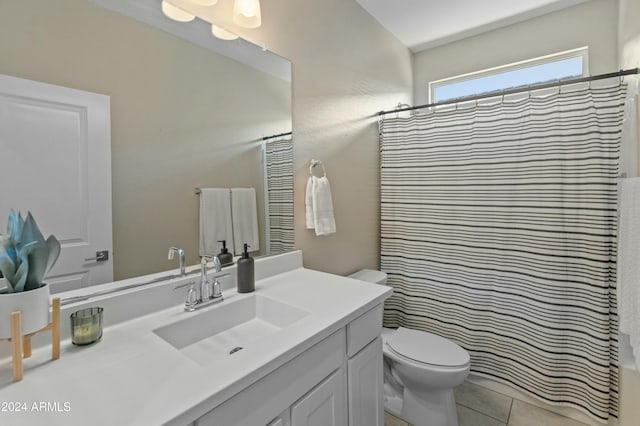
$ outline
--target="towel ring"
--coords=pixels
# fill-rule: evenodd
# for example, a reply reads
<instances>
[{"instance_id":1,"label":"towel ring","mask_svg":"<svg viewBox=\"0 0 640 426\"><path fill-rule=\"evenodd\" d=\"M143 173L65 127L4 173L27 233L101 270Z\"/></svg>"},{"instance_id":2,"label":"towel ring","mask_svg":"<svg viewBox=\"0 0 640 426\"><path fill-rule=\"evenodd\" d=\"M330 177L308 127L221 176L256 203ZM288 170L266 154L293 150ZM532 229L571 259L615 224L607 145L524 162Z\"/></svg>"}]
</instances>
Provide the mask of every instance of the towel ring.
<instances>
[{"instance_id":1,"label":"towel ring","mask_svg":"<svg viewBox=\"0 0 640 426\"><path fill-rule=\"evenodd\" d=\"M322 161L314 159L311 159L309 169L309 176L313 176L312 172L313 168L314 168L319 165L322 167L323 177L326 177L326 171L322 162Z\"/></svg>"}]
</instances>

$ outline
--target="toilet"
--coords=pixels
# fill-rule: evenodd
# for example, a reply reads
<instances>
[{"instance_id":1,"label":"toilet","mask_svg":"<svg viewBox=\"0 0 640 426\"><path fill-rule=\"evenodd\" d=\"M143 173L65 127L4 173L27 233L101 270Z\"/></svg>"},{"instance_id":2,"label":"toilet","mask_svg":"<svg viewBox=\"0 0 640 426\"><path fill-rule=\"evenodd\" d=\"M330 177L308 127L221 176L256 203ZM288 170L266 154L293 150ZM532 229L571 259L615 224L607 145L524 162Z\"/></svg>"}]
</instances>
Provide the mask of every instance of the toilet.
<instances>
[{"instance_id":1,"label":"toilet","mask_svg":"<svg viewBox=\"0 0 640 426\"><path fill-rule=\"evenodd\" d=\"M458 426L457 416L453 388L465 380L470 370L470 357L467 351L455 343L445 338L428 332L400 327L396 330L384 328L382 333L384 365L384 400L385 410L397 415L415 426ZM349 277L373 283L385 285L387 276L384 272L365 269L354 273Z\"/></svg>"}]
</instances>

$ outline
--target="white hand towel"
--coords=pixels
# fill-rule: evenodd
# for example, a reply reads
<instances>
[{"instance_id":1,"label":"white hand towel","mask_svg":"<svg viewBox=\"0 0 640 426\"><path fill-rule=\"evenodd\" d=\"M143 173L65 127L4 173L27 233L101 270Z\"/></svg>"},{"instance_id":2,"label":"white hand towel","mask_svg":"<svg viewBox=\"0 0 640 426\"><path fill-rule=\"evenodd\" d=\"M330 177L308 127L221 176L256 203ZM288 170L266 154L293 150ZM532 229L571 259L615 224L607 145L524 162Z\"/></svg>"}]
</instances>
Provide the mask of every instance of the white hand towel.
<instances>
[{"instance_id":1,"label":"white hand towel","mask_svg":"<svg viewBox=\"0 0 640 426\"><path fill-rule=\"evenodd\" d=\"M336 226L333 211L333 206L330 185L326 176L318 178L318 177L313 176L312 192L312 197L314 217L314 224L316 235L328 235L336 232Z\"/></svg>"},{"instance_id":2,"label":"white hand towel","mask_svg":"<svg viewBox=\"0 0 640 426\"><path fill-rule=\"evenodd\" d=\"M234 247L232 228L230 190L225 188L202 188L200 195L200 247L199 245L200 257L206 254L215 255L218 253L221 246L217 241L222 240L226 240L228 249L232 252Z\"/></svg>"},{"instance_id":3,"label":"white hand towel","mask_svg":"<svg viewBox=\"0 0 640 426\"><path fill-rule=\"evenodd\" d=\"M259 231L257 217L256 193L254 188L231 188L231 203L235 254L241 254L243 250L243 244L249 244L249 251L251 252L260 250L259 237Z\"/></svg>"},{"instance_id":4,"label":"white hand towel","mask_svg":"<svg viewBox=\"0 0 640 426\"><path fill-rule=\"evenodd\" d=\"M629 335L637 366L640 371L640 178L621 179L620 187L621 191L620 198L619 215L617 271L618 285L617 291L618 297L618 311L620 323L620 331Z\"/></svg>"},{"instance_id":5,"label":"white hand towel","mask_svg":"<svg viewBox=\"0 0 640 426\"><path fill-rule=\"evenodd\" d=\"M313 187L314 181L312 176L310 176L307 182L305 198L306 223L306 229L315 229L315 217L313 209Z\"/></svg>"}]
</instances>

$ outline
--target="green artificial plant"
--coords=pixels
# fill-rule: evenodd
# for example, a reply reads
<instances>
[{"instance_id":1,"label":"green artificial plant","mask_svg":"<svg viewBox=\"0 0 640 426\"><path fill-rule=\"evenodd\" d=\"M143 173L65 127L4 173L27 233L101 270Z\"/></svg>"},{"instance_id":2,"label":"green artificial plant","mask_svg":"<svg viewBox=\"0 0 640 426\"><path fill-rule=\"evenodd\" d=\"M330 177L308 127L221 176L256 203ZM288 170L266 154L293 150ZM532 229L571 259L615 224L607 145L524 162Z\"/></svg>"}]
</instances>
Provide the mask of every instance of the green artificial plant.
<instances>
[{"instance_id":1,"label":"green artificial plant","mask_svg":"<svg viewBox=\"0 0 640 426\"><path fill-rule=\"evenodd\" d=\"M45 240L30 212L29 212L24 220L19 212L18 215L11 209L8 222L6 235L0 234L0 272L7 282L6 292L13 293L37 289L42 285L44 276L54 265L60 255L60 243L52 234Z\"/></svg>"}]
</instances>

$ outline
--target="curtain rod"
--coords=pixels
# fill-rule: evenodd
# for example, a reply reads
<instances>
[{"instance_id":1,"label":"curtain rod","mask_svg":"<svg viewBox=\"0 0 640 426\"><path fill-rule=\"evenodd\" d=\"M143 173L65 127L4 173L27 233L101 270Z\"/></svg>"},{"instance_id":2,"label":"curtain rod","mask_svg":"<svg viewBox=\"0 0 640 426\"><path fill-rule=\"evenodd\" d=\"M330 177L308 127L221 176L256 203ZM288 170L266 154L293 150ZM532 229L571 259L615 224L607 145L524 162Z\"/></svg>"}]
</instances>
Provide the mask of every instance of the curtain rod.
<instances>
[{"instance_id":1,"label":"curtain rod","mask_svg":"<svg viewBox=\"0 0 640 426\"><path fill-rule=\"evenodd\" d=\"M616 77L621 77L627 75L640 74L640 68L633 68L610 73L564 80L560 80L552 83L544 83L529 85L523 88L509 89L482 94L458 98L432 103L409 107L400 108L392 110L381 111L377 114L380 116L390 113L395 113L407 111L463 102L513 94L565 85L591 81Z\"/></svg>"},{"instance_id":2,"label":"curtain rod","mask_svg":"<svg viewBox=\"0 0 640 426\"><path fill-rule=\"evenodd\" d=\"M291 131L283 133L277 134L276 134L269 136L263 137L262 140L266 140L279 137L292 135L292 131Z\"/></svg>"}]
</instances>

